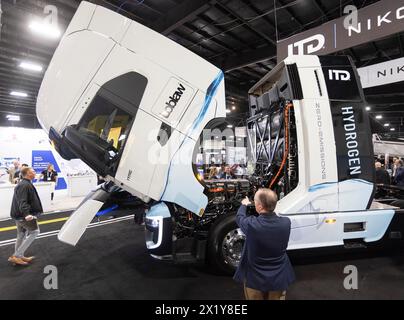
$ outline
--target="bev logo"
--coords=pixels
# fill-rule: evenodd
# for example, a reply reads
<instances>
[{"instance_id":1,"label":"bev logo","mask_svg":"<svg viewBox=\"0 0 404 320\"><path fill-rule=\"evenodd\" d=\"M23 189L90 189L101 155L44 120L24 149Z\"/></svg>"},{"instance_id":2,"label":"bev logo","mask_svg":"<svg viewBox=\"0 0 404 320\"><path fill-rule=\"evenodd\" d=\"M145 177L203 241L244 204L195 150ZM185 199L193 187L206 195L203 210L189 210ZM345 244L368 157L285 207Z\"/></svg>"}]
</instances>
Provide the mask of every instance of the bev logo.
<instances>
[{"instance_id":1,"label":"bev logo","mask_svg":"<svg viewBox=\"0 0 404 320\"><path fill-rule=\"evenodd\" d=\"M325 43L325 39L324 35L320 34L317 34L292 44L288 45L288 54L289 56L296 55L300 55L311 54L320 50L324 47Z\"/></svg>"},{"instance_id":2,"label":"bev logo","mask_svg":"<svg viewBox=\"0 0 404 320\"><path fill-rule=\"evenodd\" d=\"M171 114L183 95L186 90L186 89L183 84L179 83L177 88L175 92L170 96L169 96L168 100L165 104L165 108L163 112L161 112L161 115L166 118L168 118Z\"/></svg>"},{"instance_id":3,"label":"bev logo","mask_svg":"<svg viewBox=\"0 0 404 320\"><path fill-rule=\"evenodd\" d=\"M345 81L349 81L351 80L351 76L349 72L348 71L340 70L329 70L329 80Z\"/></svg>"}]
</instances>

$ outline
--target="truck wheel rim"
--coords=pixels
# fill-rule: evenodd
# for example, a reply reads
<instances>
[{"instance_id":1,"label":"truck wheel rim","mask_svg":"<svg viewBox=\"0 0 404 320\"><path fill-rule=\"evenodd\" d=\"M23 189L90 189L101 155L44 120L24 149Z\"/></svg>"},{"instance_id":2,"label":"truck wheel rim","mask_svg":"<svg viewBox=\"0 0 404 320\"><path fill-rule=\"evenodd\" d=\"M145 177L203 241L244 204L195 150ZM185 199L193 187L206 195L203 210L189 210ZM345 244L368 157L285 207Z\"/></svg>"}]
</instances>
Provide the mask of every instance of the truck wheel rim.
<instances>
[{"instance_id":1,"label":"truck wheel rim","mask_svg":"<svg viewBox=\"0 0 404 320\"><path fill-rule=\"evenodd\" d=\"M225 263L235 268L237 267L240 262L241 258L242 251L245 240L245 236L239 227L238 229L234 229L227 233L223 240L222 247L222 253Z\"/></svg>"}]
</instances>

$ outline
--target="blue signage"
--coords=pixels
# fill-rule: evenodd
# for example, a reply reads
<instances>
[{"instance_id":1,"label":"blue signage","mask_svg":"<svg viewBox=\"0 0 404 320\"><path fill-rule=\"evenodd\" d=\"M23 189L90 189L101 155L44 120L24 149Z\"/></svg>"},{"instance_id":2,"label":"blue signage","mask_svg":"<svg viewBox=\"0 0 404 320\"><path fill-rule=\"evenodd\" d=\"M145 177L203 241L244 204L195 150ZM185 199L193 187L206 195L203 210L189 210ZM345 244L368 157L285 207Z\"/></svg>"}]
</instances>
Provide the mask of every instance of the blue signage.
<instances>
[{"instance_id":1,"label":"blue signage","mask_svg":"<svg viewBox=\"0 0 404 320\"><path fill-rule=\"evenodd\" d=\"M52 151L46 150L33 150L32 153L32 168L39 174L44 170L46 170L49 163L53 165L55 170L58 174L58 178L56 187L54 188L57 190L67 189L67 185L66 180L62 177L60 177L61 171L58 164L57 163L53 154Z\"/></svg>"}]
</instances>

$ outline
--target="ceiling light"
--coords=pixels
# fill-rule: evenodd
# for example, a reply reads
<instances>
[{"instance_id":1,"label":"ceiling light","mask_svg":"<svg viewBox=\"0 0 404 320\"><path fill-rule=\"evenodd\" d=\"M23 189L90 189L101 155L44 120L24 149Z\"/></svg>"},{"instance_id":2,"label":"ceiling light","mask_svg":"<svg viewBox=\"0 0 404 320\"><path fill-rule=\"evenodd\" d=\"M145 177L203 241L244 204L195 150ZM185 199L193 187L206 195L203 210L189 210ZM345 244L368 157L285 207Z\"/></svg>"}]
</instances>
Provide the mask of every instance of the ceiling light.
<instances>
[{"instance_id":1,"label":"ceiling light","mask_svg":"<svg viewBox=\"0 0 404 320\"><path fill-rule=\"evenodd\" d=\"M366 111L370 111L371 109L371 107L367 106L365 109Z\"/></svg>"},{"instance_id":2,"label":"ceiling light","mask_svg":"<svg viewBox=\"0 0 404 320\"><path fill-rule=\"evenodd\" d=\"M233 105L232 110L236 110L236 106L234 106Z\"/></svg>"},{"instance_id":3,"label":"ceiling light","mask_svg":"<svg viewBox=\"0 0 404 320\"><path fill-rule=\"evenodd\" d=\"M231 110L227 109L226 110L227 115L229 113L231 113Z\"/></svg>"},{"instance_id":4,"label":"ceiling light","mask_svg":"<svg viewBox=\"0 0 404 320\"><path fill-rule=\"evenodd\" d=\"M56 39L60 37L61 35L61 31L56 27L51 24L43 22L34 21L29 24L29 29L35 33L39 35L41 35L48 38Z\"/></svg>"},{"instance_id":5,"label":"ceiling light","mask_svg":"<svg viewBox=\"0 0 404 320\"><path fill-rule=\"evenodd\" d=\"M391 125L389 123L385 123L384 126L385 127L389 127Z\"/></svg>"},{"instance_id":6,"label":"ceiling light","mask_svg":"<svg viewBox=\"0 0 404 320\"><path fill-rule=\"evenodd\" d=\"M20 121L20 116L16 115L7 115L6 118L10 121Z\"/></svg>"},{"instance_id":7,"label":"ceiling light","mask_svg":"<svg viewBox=\"0 0 404 320\"><path fill-rule=\"evenodd\" d=\"M377 114L376 119L382 119L383 118L382 115L378 115Z\"/></svg>"},{"instance_id":8,"label":"ceiling light","mask_svg":"<svg viewBox=\"0 0 404 320\"><path fill-rule=\"evenodd\" d=\"M14 91L10 92L10 95L20 97L26 97L28 96L27 93L17 91Z\"/></svg>"},{"instance_id":9,"label":"ceiling light","mask_svg":"<svg viewBox=\"0 0 404 320\"><path fill-rule=\"evenodd\" d=\"M233 128L233 125L227 125L227 128Z\"/></svg>"},{"instance_id":10,"label":"ceiling light","mask_svg":"<svg viewBox=\"0 0 404 320\"><path fill-rule=\"evenodd\" d=\"M395 131L395 128L390 128L390 131Z\"/></svg>"},{"instance_id":11,"label":"ceiling light","mask_svg":"<svg viewBox=\"0 0 404 320\"><path fill-rule=\"evenodd\" d=\"M32 71L40 72L44 69L40 65L28 62L21 62L19 66L24 69Z\"/></svg>"}]
</instances>

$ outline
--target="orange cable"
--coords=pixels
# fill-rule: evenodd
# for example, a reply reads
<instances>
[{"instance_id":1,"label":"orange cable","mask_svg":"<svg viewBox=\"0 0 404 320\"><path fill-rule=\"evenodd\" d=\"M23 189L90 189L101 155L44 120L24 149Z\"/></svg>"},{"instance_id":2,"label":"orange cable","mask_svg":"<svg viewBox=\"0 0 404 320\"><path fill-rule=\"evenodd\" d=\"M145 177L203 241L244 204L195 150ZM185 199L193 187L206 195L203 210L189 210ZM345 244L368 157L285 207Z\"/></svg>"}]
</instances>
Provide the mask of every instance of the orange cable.
<instances>
[{"instance_id":1,"label":"orange cable","mask_svg":"<svg viewBox=\"0 0 404 320\"><path fill-rule=\"evenodd\" d=\"M288 147L289 141L289 108L293 107L293 104L289 103L286 107L284 112L285 120L285 150L281 164L281 165L277 173L270 183L269 188L271 189L273 185L279 176L283 169L286 163L287 157L289 150L288 151L289 145Z\"/></svg>"}]
</instances>

